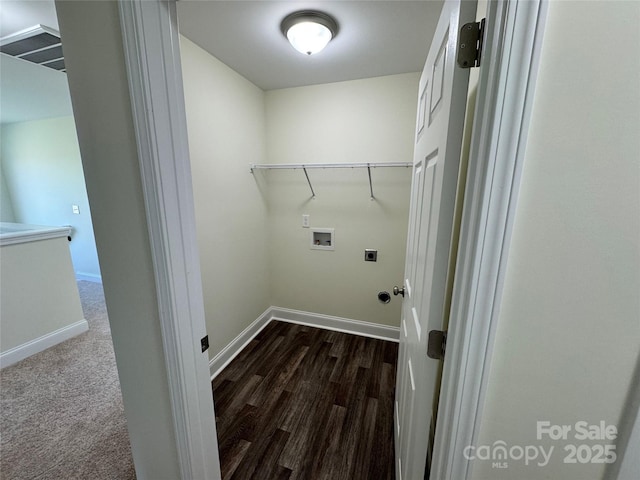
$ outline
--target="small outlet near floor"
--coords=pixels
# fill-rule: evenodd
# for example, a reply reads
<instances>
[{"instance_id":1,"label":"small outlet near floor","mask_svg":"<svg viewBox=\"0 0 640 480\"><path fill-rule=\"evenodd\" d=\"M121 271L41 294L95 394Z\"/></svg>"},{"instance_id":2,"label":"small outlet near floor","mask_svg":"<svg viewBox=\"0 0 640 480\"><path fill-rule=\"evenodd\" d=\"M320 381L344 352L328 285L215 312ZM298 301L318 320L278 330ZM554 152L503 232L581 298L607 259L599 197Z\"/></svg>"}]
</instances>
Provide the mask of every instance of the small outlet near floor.
<instances>
[{"instance_id":1,"label":"small outlet near floor","mask_svg":"<svg viewBox=\"0 0 640 480\"><path fill-rule=\"evenodd\" d=\"M302 217L302 227L305 228L309 228L310 226L310 222L309 215L307 214L303 214Z\"/></svg>"},{"instance_id":2,"label":"small outlet near floor","mask_svg":"<svg viewBox=\"0 0 640 480\"><path fill-rule=\"evenodd\" d=\"M377 250L371 249L365 249L365 253L364 260L370 262L377 262Z\"/></svg>"}]
</instances>

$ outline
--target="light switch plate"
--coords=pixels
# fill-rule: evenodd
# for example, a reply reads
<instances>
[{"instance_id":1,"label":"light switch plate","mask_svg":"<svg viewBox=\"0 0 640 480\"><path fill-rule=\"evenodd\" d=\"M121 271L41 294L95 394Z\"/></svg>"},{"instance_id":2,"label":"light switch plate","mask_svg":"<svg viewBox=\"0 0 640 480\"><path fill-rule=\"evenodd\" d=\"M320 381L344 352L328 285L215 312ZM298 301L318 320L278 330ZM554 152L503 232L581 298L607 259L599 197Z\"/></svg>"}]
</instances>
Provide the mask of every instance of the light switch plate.
<instances>
[{"instance_id":1,"label":"light switch plate","mask_svg":"<svg viewBox=\"0 0 640 480\"><path fill-rule=\"evenodd\" d=\"M72 205L72 210L73 214L80 214L79 207L78 205Z\"/></svg>"}]
</instances>

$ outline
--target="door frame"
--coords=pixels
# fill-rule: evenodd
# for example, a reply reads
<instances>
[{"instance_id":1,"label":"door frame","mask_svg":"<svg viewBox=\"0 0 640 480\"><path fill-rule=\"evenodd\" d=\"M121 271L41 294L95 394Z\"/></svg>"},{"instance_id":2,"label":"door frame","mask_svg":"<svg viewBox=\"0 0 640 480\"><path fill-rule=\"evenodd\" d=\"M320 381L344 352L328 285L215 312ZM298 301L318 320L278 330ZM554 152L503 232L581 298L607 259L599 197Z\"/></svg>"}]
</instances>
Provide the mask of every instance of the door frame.
<instances>
[{"instance_id":1,"label":"door frame","mask_svg":"<svg viewBox=\"0 0 640 480\"><path fill-rule=\"evenodd\" d=\"M536 83L548 6L547 0L522 1L489 1L485 35L471 145L447 342L447 355L444 365L431 473L434 479L469 479L473 463L462 455L465 447L476 444L482 418L509 251Z\"/></svg>"},{"instance_id":2,"label":"door frame","mask_svg":"<svg viewBox=\"0 0 640 480\"><path fill-rule=\"evenodd\" d=\"M532 106L547 8L547 0L512 2L504 1L490 2L487 18L491 34L486 40L478 92L448 338L448 355L444 370L432 473L434 479L468 479L471 463L462 456L462 449L476 441L483 410L506 265ZM220 479L220 470L217 445L214 422L211 431L212 405L206 405L200 369L202 354L193 339L204 333L195 331L204 314L197 245L175 0L150 1L134 0L119 3L128 79L130 87L147 219L151 241L173 415L182 478Z\"/></svg>"},{"instance_id":3,"label":"door frame","mask_svg":"<svg viewBox=\"0 0 640 480\"><path fill-rule=\"evenodd\" d=\"M180 475L183 480L193 479L216 480L221 478L213 399L207 355L201 345L201 339L207 335L199 256L197 244L194 204L177 21L176 1L118 1L127 76L147 221L158 301L158 307Z\"/></svg>"}]
</instances>

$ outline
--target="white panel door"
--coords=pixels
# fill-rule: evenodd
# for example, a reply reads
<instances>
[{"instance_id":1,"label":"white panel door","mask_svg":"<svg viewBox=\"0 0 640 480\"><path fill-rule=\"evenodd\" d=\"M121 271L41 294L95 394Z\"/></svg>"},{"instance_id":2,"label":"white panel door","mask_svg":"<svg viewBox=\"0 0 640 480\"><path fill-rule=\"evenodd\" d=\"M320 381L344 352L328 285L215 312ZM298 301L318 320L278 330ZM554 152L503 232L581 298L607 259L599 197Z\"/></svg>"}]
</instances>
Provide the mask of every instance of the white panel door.
<instances>
[{"instance_id":1,"label":"white panel door","mask_svg":"<svg viewBox=\"0 0 640 480\"><path fill-rule=\"evenodd\" d=\"M405 292L402 311L396 399L396 479L417 480L425 478L428 467L427 454L433 450L429 442L439 370L439 361L427 357L427 339L429 331L443 329L444 305L456 193L469 74L455 64L456 48L460 25L475 20L476 1L446 1L427 58L420 82L407 252L404 285Z\"/></svg>"}]
</instances>

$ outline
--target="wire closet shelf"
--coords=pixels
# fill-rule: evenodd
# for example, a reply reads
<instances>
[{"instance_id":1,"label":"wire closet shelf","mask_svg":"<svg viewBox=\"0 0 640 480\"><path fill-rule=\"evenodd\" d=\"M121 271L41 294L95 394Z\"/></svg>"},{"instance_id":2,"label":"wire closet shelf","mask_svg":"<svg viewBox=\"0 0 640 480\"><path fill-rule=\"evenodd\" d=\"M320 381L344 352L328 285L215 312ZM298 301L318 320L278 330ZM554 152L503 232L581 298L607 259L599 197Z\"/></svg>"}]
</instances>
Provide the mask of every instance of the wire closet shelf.
<instances>
[{"instance_id":1,"label":"wire closet shelf","mask_svg":"<svg viewBox=\"0 0 640 480\"><path fill-rule=\"evenodd\" d=\"M384 168L401 167L408 168L413 166L413 162L379 162L375 163L329 163L289 164L251 164L250 169L252 174L256 170L294 170L299 169L303 170L313 198L315 198L315 192L311 183L307 170L312 169L349 168L366 168L368 172L368 176L371 199L375 198L374 196L371 175L371 168Z\"/></svg>"}]
</instances>

